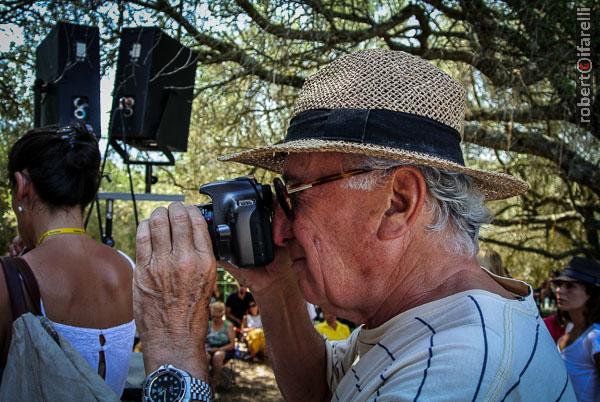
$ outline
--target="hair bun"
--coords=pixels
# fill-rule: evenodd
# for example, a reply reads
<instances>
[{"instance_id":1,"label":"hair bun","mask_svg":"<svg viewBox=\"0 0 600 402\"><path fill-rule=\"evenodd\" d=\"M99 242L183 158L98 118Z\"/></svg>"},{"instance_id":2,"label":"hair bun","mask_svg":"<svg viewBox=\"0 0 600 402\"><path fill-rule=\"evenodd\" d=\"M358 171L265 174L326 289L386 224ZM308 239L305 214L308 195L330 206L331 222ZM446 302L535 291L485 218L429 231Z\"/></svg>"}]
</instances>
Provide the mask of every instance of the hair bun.
<instances>
[{"instance_id":1,"label":"hair bun","mask_svg":"<svg viewBox=\"0 0 600 402\"><path fill-rule=\"evenodd\" d=\"M82 124L78 124L62 128L48 127L32 130L17 141L11 150L9 157L9 171L10 177L14 176L14 172L27 169L38 194L43 201L52 206L70 206L79 205L83 207L94 199L99 183L100 153L97 140L91 129Z\"/></svg>"}]
</instances>

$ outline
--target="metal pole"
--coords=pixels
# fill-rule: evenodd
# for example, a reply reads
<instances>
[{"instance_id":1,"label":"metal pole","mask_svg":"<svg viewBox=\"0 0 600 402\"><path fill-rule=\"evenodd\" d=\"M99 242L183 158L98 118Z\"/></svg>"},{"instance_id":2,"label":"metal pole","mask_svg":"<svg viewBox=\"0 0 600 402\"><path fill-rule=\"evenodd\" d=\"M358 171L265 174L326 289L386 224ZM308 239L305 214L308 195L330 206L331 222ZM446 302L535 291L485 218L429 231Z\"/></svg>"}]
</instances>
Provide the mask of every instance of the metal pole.
<instances>
[{"instance_id":1,"label":"metal pole","mask_svg":"<svg viewBox=\"0 0 600 402\"><path fill-rule=\"evenodd\" d=\"M113 209L113 199L106 199L106 217L105 230L105 234L102 240L104 244L114 248L115 242L112 236L112 231Z\"/></svg>"},{"instance_id":2,"label":"metal pole","mask_svg":"<svg viewBox=\"0 0 600 402\"><path fill-rule=\"evenodd\" d=\"M148 163L145 167L145 193L150 194L151 192L151 187L153 183L152 170L152 165Z\"/></svg>"}]
</instances>

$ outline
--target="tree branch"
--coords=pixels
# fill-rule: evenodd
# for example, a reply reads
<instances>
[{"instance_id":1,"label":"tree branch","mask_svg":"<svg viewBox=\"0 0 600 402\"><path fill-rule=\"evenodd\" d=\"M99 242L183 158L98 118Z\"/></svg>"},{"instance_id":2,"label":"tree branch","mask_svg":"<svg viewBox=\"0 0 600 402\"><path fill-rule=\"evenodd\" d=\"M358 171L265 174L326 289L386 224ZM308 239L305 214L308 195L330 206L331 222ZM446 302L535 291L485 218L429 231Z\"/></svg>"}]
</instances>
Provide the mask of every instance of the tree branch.
<instances>
[{"instance_id":1,"label":"tree branch","mask_svg":"<svg viewBox=\"0 0 600 402\"><path fill-rule=\"evenodd\" d=\"M552 225L559 223L570 221L578 221L582 222L583 218L575 211L565 211L567 212L547 215L541 215L521 217L517 217L510 219L504 219L496 218L492 223L493 225L505 227L520 225L533 225L535 224Z\"/></svg>"},{"instance_id":2,"label":"tree branch","mask_svg":"<svg viewBox=\"0 0 600 402\"><path fill-rule=\"evenodd\" d=\"M176 10L163 0L159 0L154 3L141 0L128 0L128 2L161 12L178 23L195 39L201 44L219 52L221 61L230 61L235 62L242 66L249 74L254 75L268 82L300 88L304 82L304 78L297 76L283 75L274 71L266 69L257 61L233 44L224 42L201 32ZM202 61L211 62L209 58L210 53L205 53L205 57Z\"/></svg>"},{"instance_id":3,"label":"tree branch","mask_svg":"<svg viewBox=\"0 0 600 402\"><path fill-rule=\"evenodd\" d=\"M555 120L562 120L569 121L574 123L578 123L578 118L571 109L562 103L557 104L543 105L534 105L530 108L513 110L503 109L468 109L465 116L465 121L509 121L523 123L528 123L540 121Z\"/></svg>"},{"instance_id":4,"label":"tree branch","mask_svg":"<svg viewBox=\"0 0 600 402\"><path fill-rule=\"evenodd\" d=\"M288 28L282 25L272 23L265 17L247 0L236 0L236 2L259 27L265 31L280 38L332 44L351 43L356 43L365 41L382 35L407 20L413 15L419 21L422 31L419 37L422 47L426 48L425 40L430 32L427 18L424 13L423 9L415 5L409 5L404 8L398 13L392 16L386 21L379 24L373 24L370 29L360 30L337 30L333 31L311 30L299 30Z\"/></svg>"},{"instance_id":5,"label":"tree branch","mask_svg":"<svg viewBox=\"0 0 600 402\"><path fill-rule=\"evenodd\" d=\"M476 125L467 125L465 129L464 140L476 144L494 149L505 150L539 156L552 161L558 165L568 179L590 188L596 195L600 195L600 166L586 160L570 149L566 144L554 141L532 130L525 132L519 131L513 128L512 135L508 144L509 138L505 133L486 129Z\"/></svg>"},{"instance_id":6,"label":"tree branch","mask_svg":"<svg viewBox=\"0 0 600 402\"><path fill-rule=\"evenodd\" d=\"M515 244L510 242L498 240L497 239L480 237L480 241L497 245L510 248L516 250L537 254L555 260L561 260L565 258L574 256L578 255L582 253L588 254L594 251L589 249L577 248L566 251L562 253L554 253L547 251L549 250L534 247L524 246L520 244Z\"/></svg>"}]
</instances>

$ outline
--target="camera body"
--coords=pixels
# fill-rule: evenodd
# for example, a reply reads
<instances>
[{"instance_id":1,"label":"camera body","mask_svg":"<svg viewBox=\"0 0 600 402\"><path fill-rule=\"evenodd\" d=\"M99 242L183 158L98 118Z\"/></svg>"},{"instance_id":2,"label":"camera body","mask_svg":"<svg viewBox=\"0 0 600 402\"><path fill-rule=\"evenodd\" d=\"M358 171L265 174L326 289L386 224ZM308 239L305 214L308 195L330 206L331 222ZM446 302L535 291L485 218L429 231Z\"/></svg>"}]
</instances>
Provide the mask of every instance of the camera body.
<instances>
[{"instance_id":1,"label":"camera body","mask_svg":"<svg viewBox=\"0 0 600 402\"><path fill-rule=\"evenodd\" d=\"M252 177L240 177L230 180L217 181L201 185L199 192L211 198L212 204L197 205L207 222L215 256L217 260L225 260L241 268L266 265L274 259L274 248L271 230L271 223L273 212L273 199L270 186L260 184Z\"/></svg>"}]
</instances>

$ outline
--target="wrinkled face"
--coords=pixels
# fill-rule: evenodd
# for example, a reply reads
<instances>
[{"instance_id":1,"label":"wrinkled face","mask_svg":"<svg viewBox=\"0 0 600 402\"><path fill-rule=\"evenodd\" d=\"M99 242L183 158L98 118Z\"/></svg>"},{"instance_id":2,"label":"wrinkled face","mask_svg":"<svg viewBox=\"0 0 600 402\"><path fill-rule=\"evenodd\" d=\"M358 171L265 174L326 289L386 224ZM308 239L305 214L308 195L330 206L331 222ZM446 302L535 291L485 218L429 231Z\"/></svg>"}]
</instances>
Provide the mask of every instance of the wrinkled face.
<instances>
[{"instance_id":1,"label":"wrinkled face","mask_svg":"<svg viewBox=\"0 0 600 402\"><path fill-rule=\"evenodd\" d=\"M310 302L321 306L341 317L352 319L361 323L381 301L378 297L385 293L386 277L385 254L377 237L379 222L386 209L385 199L378 188L372 191L347 188L349 178L321 185L291 196L295 215L293 221L288 220L279 207L276 212L273 225L275 242L287 248L303 295ZM292 154L285 160L284 177L288 184L306 183L327 175L337 174L361 166L352 166L345 162L341 154L324 153L306 154ZM379 171L365 174L379 175Z\"/></svg>"},{"instance_id":2,"label":"wrinkled face","mask_svg":"<svg viewBox=\"0 0 600 402\"><path fill-rule=\"evenodd\" d=\"M553 284L556 290L557 304L558 308L563 311L571 311L584 308L589 296L586 291L584 284L576 281L555 281Z\"/></svg>"}]
</instances>

